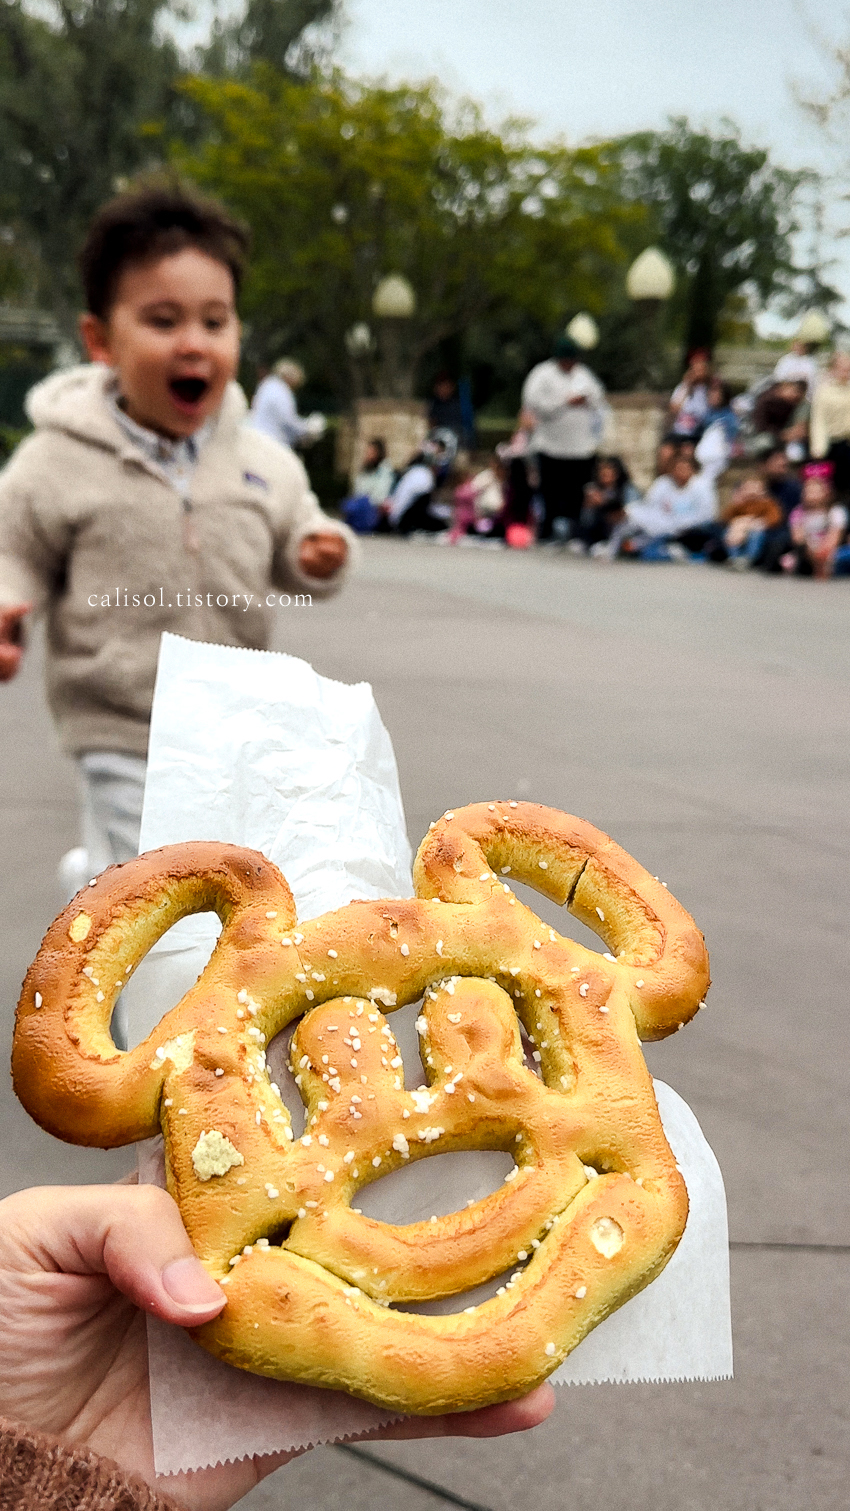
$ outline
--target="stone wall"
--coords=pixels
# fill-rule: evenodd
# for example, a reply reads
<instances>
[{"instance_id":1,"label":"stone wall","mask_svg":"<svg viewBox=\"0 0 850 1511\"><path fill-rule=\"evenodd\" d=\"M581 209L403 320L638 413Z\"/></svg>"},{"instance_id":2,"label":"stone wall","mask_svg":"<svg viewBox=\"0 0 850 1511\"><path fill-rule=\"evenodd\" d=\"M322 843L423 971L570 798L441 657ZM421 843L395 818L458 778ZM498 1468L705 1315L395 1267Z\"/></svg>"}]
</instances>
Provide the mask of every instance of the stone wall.
<instances>
[{"instance_id":1,"label":"stone wall","mask_svg":"<svg viewBox=\"0 0 850 1511\"><path fill-rule=\"evenodd\" d=\"M654 466L656 449L665 429L667 406L666 396L650 392L610 393L608 399L612 412L611 432L605 436L602 449L621 457L637 487L643 491L648 487L655 474Z\"/></svg>"},{"instance_id":2,"label":"stone wall","mask_svg":"<svg viewBox=\"0 0 850 1511\"><path fill-rule=\"evenodd\" d=\"M347 475L352 482L361 464L366 443L373 438L381 438L385 443L389 460L394 468L401 470L421 447L428 433L427 406L423 401L369 398L355 401L352 414L342 417L337 428L336 469L340 475Z\"/></svg>"}]
</instances>

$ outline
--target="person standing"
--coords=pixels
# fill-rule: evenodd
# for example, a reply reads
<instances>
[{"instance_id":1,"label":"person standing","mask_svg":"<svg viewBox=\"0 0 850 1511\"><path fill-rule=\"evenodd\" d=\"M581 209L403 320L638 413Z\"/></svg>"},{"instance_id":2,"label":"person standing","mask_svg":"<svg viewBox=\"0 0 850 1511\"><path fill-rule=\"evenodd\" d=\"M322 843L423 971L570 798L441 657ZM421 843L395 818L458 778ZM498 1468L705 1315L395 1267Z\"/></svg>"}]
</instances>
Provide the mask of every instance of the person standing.
<instances>
[{"instance_id":1,"label":"person standing","mask_svg":"<svg viewBox=\"0 0 850 1511\"><path fill-rule=\"evenodd\" d=\"M582 350L568 336L562 336L556 341L553 357L535 366L527 376L522 393L522 408L534 420L531 447L537 456L544 513L538 534L539 540L550 540L553 534L574 535L583 506L585 486L590 482L607 415L604 387L592 372L578 360ZM557 520L566 522L556 528Z\"/></svg>"},{"instance_id":2,"label":"person standing","mask_svg":"<svg viewBox=\"0 0 850 1511\"><path fill-rule=\"evenodd\" d=\"M813 459L830 461L833 469L833 484L836 495L842 499L850 498L850 353L838 352L834 356L827 375L816 388L811 408L810 431L810 452Z\"/></svg>"},{"instance_id":3,"label":"person standing","mask_svg":"<svg viewBox=\"0 0 850 1511\"><path fill-rule=\"evenodd\" d=\"M305 382L306 375L300 364L288 357L277 362L272 370L259 384L252 400L248 423L255 429L294 449L303 443L319 439L326 429L325 417L317 413L303 419L298 413L296 394Z\"/></svg>"}]
</instances>

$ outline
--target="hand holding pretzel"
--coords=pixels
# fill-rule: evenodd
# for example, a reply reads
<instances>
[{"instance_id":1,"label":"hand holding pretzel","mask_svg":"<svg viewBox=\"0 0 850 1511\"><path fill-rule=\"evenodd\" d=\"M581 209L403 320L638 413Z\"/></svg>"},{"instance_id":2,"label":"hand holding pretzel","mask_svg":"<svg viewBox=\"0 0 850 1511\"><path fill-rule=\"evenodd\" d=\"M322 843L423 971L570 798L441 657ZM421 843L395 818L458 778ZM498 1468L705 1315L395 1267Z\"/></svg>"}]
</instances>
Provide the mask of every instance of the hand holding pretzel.
<instances>
[{"instance_id":1,"label":"hand holding pretzel","mask_svg":"<svg viewBox=\"0 0 850 1511\"><path fill-rule=\"evenodd\" d=\"M687 1219L687 1195L661 1127L639 1039L663 1037L693 1016L709 983L703 937L665 888L598 830L564 815L527 804L491 803L444 815L419 848L415 900L357 903L299 926L288 887L274 867L254 852L200 843L152 853L106 874L72 903L52 927L26 979L19 1010L12 1065L18 1094L43 1127L70 1140L110 1146L164 1132L168 1180L198 1257L228 1294L223 1313L197 1330L198 1341L218 1356L255 1372L339 1388L401 1410L433 1414L511 1399L533 1388L603 1317L655 1277L675 1249ZM395 1226L371 1221L351 1209L358 1189L413 1159L470 1148L511 1149L517 1164L503 1186L471 1207L431 1222ZM114 1000L138 960L179 917L212 908L223 918L222 936L200 980L143 1044L120 1055L107 1032ZM513 894L512 880L530 883L594 928L609 948L602 957L547 929ZM266 1066L266 1045L296 1018L291 1064L308 1113L305 1134L297 1140ZM386 1011L418 1000L426 1084L408 1092ZM495 1297L473 1308L434 1318L393 1308L437 1296L455 1295L512 1268ZM523 1064L519 1020L533 1044L540 1078Z\"/></svg>"},{"instance_id":2,"label":"hand holding pretzel","mask_svg":"<svg viewBox=\"0 0 850 1511\"><path fill-rule=\"evenodd\" d=\"M147 1353L143 1310L184 1328L216 1315L225 1304L225 1294L195 1257L174 1201L155 1186L118 1185L21 1191L0 1202L0 1417L111 1461L194 1511L219 1511L234 1504L256 1483L297 1454L281 1453L231 1462L188 1474L156 1476L153 1457ZM374 1439L460 1434L481 1437L524 1430L542 1421L552 1407L552 1387L544 1387L525 1400L449 1418L415 1418L369 1434Z\"/></svg>"}]
</instances>

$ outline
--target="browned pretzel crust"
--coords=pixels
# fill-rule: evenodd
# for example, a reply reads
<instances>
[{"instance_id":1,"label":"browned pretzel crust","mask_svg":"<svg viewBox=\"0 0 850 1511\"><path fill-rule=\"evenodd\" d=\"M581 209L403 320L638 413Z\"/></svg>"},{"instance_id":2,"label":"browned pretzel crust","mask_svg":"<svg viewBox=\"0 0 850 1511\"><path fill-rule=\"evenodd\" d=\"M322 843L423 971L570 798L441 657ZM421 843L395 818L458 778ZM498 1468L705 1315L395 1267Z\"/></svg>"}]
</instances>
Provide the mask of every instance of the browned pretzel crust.
<instances>
[{"instance_id":1,"label":"browned pretzel crust","mask_svg":"<svg viewBox=\"0 0 850 1511\"><path fill-rule=\"evenodd\" d=\"M250 1372L344 1390L386 1406L427 1415L515 1398L543 1380L594 1326L657 1275L676 1248L688 1215L686 1190L662 1130L639 1040L661 1038L693 1017L709 984L702 934L663 885L590 824L533 804L499 803L471 805L433 824L416 858L416 899L356 903L299 926L289 887L273 865L256 852L203 842L164 848L109 871L78 896L53 924L25 981L16 1021L12 1073L19 1098L42 1127L71 1142L110 1147L164 1133L168 1181L198 1255L228 1293L223 1315L194 1334L208 1351ZM511 1150L517 1165L501 1187L471 1207L428 1222L397 1226L371 1220L351 1210L358 1190L407 1162L437 1153L481 1148ZM108 1031L113 1005L131 970L169 927L187 914L213 909L223 919L222 935L199 981L140 1046L117 1052ZM608 954L591 952L544 925L512 894L512 880L524 881L561 903L603 938ZM265 1045L297 1017L290 1059L309 1116L299 1140L266 1069ZM424 998L419 1027L427 1085L408 1093L386 1011ZM492 1299L449 1315L431 1316L391 1309L396 1304L461 1293L514 1267L513 1275ZM518 1017L533 1043L542 1080L524 1065Z\"/></svg>"}]
</instances>

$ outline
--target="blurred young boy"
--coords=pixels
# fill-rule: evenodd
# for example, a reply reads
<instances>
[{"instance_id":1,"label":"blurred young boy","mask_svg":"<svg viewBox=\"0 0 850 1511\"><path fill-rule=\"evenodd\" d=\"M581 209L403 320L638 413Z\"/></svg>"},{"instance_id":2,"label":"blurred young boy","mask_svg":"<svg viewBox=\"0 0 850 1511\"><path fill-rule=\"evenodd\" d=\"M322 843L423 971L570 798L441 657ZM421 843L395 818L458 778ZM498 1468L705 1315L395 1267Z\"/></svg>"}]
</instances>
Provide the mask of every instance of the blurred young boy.
<instances>
[{"instance_id":1,"label":"blurred young boy","mask_svg":"<svg viewBox=\"0 0 850 1511\"><path fill-rule=\"evenodd\" d=\"M52 375L30 392L27 407L36 432L21 444L0 478L0 681L15 676L23 653L22 623L31 611L47 614L47 693L63 746L80 761L84 789L83 834L89 874L136 854L150 713L160 637L165 629L199 640L263 649L268 645L275 606L289 591L323 597L339 587L350 558L352 535L321 512L301 463L289 449L242 423L246 402L236 382L240 332L236 306L248 245L247 231L218 205L174 186L151 187L123 195L104 206L93 222L79 261L88 308L79 325L92 364Z\"/></svg>"}]
</instances>

